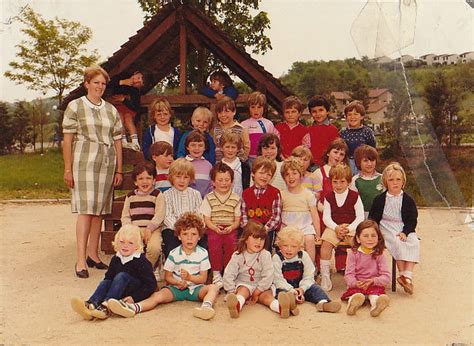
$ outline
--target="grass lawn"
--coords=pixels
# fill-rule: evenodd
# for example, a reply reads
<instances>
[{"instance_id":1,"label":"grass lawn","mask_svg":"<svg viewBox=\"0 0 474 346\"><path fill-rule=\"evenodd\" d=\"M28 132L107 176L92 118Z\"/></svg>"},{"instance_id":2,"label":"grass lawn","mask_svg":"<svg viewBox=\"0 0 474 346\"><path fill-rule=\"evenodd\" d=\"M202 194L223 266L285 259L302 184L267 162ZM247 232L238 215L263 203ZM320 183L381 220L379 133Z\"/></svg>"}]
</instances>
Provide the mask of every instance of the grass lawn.
<instances>
[{"instance_id":1,"label":"grass lawn","mask_svg":"<svg viewBox=\"0 0 474 346\"><path fill-rule=\"evenodd\" d=\"M52 150L42 155L38 153L32 154L16 154L0 156L0 199L31 199L54 198L69 198L70 194L63 180L63 165L62 154L57 150Z\"/></svg>"}]
</instances>

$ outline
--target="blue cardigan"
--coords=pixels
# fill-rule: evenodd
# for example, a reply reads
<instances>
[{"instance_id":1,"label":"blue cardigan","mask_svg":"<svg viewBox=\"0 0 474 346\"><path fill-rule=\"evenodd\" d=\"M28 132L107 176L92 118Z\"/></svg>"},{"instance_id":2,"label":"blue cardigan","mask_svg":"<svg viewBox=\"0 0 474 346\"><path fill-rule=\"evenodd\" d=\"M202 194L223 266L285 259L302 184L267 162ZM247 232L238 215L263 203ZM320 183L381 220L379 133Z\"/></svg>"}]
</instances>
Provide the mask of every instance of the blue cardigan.
<instances>
[{"instance_id":1,"label":"blue cardigan","mask_svg":"<svg viewBox=\"0 0 474 346\"><path fill-rule=\"evenodd\" d=\"M203 155L205 159L211 163L213 166L215 163L215 144L213 139L211 135L206 131L204 134L207 140L208 144L206 149ZM187 137L191 131L186 131L181 137L178 148L176 154L176 158L184 157L188 154L187 153L185 146L185 142Z\"/></svg>"},{"instance_id":2,"label":"blue cardigan","mask_svg":"<svg viewBox=\"0 0 474 346\"><path fill-rule=\"evenodd\" d=\"M142 144L142 148L144 155L145 159L150 160L151 160L150 148L151 146L155 141L154 134L156 126L157 125L153 125L144 131L143 135ZM180 130L176 128L173 127L174 132L173 147L173 154L174 158L177 158L177 152L179 144L180 139L182 134Z\"/></svg>"}]
</instances>

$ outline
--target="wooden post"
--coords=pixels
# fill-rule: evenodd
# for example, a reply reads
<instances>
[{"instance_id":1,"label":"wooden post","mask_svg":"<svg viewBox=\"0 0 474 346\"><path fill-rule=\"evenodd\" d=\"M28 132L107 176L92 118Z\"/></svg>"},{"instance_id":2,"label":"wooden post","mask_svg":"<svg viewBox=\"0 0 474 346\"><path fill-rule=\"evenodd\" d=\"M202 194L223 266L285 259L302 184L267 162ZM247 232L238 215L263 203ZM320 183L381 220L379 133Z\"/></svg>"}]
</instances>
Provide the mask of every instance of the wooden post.
<instances>
[{"instance_id":1,"label":"wooden post","mask_svg":"<svg viewBox=\"0 0 474 346\"><path fill-rule=\"evenodd\" d=\"M187 44L186 39L186 26L182 23L180 23L180 31L179 35L180 49L180 71L179 75L180 89L180 94L185 95L186 93L186 58L187 54L186 47Z\"/></svg>"}]
</instances>

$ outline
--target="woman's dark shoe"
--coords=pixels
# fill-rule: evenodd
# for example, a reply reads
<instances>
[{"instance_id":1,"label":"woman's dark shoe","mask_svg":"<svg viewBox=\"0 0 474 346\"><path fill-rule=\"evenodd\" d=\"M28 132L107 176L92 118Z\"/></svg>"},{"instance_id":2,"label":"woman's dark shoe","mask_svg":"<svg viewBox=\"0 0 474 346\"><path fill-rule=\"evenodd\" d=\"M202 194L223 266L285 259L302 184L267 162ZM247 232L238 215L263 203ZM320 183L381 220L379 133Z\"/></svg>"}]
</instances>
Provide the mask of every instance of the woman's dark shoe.
<instances>
[{"instance_id":1,"label":"woman's dark shoe","mask_svg":"<svg viewBox=\"0 0 474 346\"><path fill-rule=\"evenodd\" d=\"M91 258L88 256L86 260L86 262L89 268L94 268L94 267L100 270L106 270L110 267L104 263L100 261L101 262L96 262Z\"/></svg>"},{"instance_id":2,"label":"woman's dark shoe","mask_svg":"<svg viewBox=\"0 0 474 346\"><path fill-rule=\"evenodd\" d=\"M78 271L77 268L77 263L75 266L75 272L77 277L80 278L87 278L89 277L89 273L87 269L85 269Z\"/></svg>"}]
</instances>

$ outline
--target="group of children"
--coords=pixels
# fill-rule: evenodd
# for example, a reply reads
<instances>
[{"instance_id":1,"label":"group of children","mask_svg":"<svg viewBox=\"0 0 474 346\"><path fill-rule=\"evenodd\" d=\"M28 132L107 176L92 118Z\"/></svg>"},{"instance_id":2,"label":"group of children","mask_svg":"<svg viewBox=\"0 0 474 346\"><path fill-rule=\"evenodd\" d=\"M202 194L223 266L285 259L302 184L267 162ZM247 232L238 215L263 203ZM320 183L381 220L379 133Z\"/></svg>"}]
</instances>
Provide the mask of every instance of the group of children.
<instances>
[{"instance_id":1,"label":"group of children","mask_svg":"<svg viewBox=\"0 0 474 346\"><path fill-rule=\"evenodd\" d=\"M397 262L399 273L398 281L407 293L413 294L413 267L419 260L419 242L415 232L417 212L413 199L403 191L406 181L405 171L398 163L392 163L380 174L375 170L378 158L373 135L362 123L365 113L361 102L350 103L345 110L349 128L340 133L328 120L329 102L323 97L313 97L307 106L314 119L313 126L305 127L298 122L303 108L299 99L293 96L284 100L283 107L284 122L276 126L263 116L266 110L266 96L255 91L249 97L249 119L241 123L235 120L236 108L232 98L218 93L216 109L218 124L209 132L214 117L206 107L197 107L191 116L192 130L182 134L170 125L172 110L165 98L154 101L149 109L156 123L147 130L143 143L145 157L154 161L137 164L133 172L136 189L126 196L122 216L122 228L117 232L114 243L116 253L104 278L94 294L85 302L77 298L72 301L72 307L86 319L105 319L112 312L125 318L152 309L159 304L180 300L202 301L202 305L194 309L194 316L206 320L215 316L213 305L222 287L226 292L226 303L231 317L236 318L245 304L262 303L284 318L299 314L298 305L306 300L315 304L318 311L338 312L341 304L331 300L326 293L332 289L330 262L334 250L341 243L352 244L346 258L336 257L336 268L344 270L347 289L341 298L348 301L347 314L353 315L367 298L371 305L371 316L377 316L390 304L384 288L391 278L383 253L385 246ZM163 267L165 286L158 291L153 269L160 267L159 259L161 254L165 260ZM315 282L316 268L320 268L321 284ZM317 242L321 244L320 261L315 250ZM212 283L208 279L208 272L212 273Z\"/></svg>"}]
</instances>

